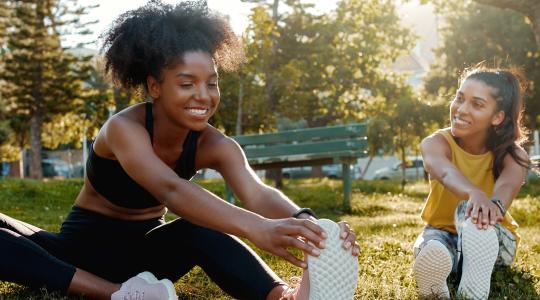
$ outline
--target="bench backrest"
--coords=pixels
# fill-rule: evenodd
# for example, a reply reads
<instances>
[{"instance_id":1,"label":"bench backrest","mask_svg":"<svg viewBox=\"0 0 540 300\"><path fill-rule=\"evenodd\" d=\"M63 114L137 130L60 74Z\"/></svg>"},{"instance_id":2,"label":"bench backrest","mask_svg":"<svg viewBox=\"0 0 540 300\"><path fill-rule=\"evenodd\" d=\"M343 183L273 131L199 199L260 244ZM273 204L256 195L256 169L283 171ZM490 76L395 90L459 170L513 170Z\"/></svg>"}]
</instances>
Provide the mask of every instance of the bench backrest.
<instances>
[{"instance_id":1,"label":"bench backrest","mask_svg":"<svg viewBox=\"0 0 540 300\"><path fill-rule=\"evenodd\" d=\"M338 156L361 157L367 145L365 124L349 124L343 125L293 130L273 133L253 135L245 135L232 137L244 148L244 150L248 159L261 158L269 158L276 157L284 157L297 155L312 155L319 158L321 155L332 156ZM305 157L304 160L309 160L309 157Z\"/></svg>"}]
</instances>

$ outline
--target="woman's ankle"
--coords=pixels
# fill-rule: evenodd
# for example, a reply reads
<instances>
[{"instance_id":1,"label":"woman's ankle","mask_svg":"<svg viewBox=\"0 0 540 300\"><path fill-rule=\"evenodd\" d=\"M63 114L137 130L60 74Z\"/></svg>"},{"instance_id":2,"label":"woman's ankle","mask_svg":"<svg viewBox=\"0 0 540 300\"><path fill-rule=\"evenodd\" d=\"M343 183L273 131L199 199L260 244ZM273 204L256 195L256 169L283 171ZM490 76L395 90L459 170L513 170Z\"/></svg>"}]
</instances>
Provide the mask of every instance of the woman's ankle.
<instances>
[{"instance_id":1,"label":"woman's ankle","mask_svg":"<svg viewBox=\"0 0 540 300\"><path fill-rule=\"evenodd\" d=\"M267 298L269 300L309 300L309 274L307 270L304 270L302 277L291 277L289 285L280 285L273 289L269 294Z\"/></svg>"}]
</instances>

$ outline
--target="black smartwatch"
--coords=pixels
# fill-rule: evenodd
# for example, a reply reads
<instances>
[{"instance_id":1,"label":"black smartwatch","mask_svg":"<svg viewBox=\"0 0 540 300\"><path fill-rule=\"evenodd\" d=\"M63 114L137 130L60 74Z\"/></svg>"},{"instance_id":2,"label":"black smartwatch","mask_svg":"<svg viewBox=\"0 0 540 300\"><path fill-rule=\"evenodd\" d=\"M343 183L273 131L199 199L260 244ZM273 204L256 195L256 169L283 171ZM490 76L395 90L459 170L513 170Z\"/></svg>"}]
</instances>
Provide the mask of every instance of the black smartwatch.
<instances>
[{"instance_id":1,"label":"black smartwatch","mask_svg":"<svg viewBox=\"0 0 540 300\"><path fill-rule=\"evenodd\" d=\"M500 210L503 216L505 216L506 212L506 209L502 203L500 199L496 198L492 198L491 200Z\"/></svg>"},{"instance_id":2,"label":"black smartwatch","mask_svg":"<svg viewBox=\"0 0 540 300\"><path fill-rule=\"evenodd\" d=\"M309 208L301 208L292 215L293 218L298 218L301 214L305 213L315 218L317 218L314 212Z\"/></svg>"}]
</instances>

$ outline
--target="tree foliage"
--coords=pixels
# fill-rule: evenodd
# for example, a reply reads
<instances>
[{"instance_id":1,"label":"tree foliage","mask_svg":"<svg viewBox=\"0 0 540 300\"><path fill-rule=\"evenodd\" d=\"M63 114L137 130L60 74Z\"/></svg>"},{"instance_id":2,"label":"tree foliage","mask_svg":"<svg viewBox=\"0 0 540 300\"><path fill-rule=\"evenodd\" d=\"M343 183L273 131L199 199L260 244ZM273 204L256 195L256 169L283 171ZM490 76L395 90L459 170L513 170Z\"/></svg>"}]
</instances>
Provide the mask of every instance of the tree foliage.
<instances>
[{"instance_id":1,"label":"tree foliage","mask_svg":"<svg viewBox=\"0 0 540 300\"><path fill-rule=\"evenodd\" d=\"M479 3L496 7L515 11L527 17L528 21L532 28L535 36L536 43L538 48L540 48L540 2L536 0L473 0Z\"/></svg>"},{"instance_id":2,"label":"tree foliage","mask_svg":"<svg viewBox=\"0 0 540 300\"><path fill-rule=\"evenodd\" d=\"M13 10L13 21L7 39L7 50L5 56L5 67L1 77L5 80L3 98L6 104L11 126L19 136L17 139L22 147L29 141L30 147L30 175L34 178L41 178L42 174L41 167L42 127L44 123L54 121L56 116L69 112L77 113L77 109L85 103L85 89L83 82L88 76L90 69L88 63L89 57L79 58L69 53L61 46L60 39L63 26L74 26L79 23L79 16L86 13L85 9L69 1L49 1L30 0L9 2ZM29 135L24 134L29 131Z\"/></svg>"},{"instance_id":3,"label":"tree foliage","mask_svg":"<svg viewBox=\"0 0 540 300\"><path fill-rule=\"evenodd\" d=\"M345 0L338 2L337 8L330 13L322 15L314 13L311 4L290 0L285 2L285 8L275 17L275 1L270 2L260 1L252 10L244 39L248 61L241 75L237 74L232 78L225 76L222 81L222 112L227 108L228 119L223 113L218 116L225 128L232 128L234 117L228 108L236 108L239 78L244 81L245 93L243 126L249 131L269 131L277 129L279 120L305 121L308 127L323 126L334 123L357 121L366 117L364 111L368 101L386 79L387 66L400 55L406 53L412 47L414 38L410 31L402 26L395 11L394 1Z\"/></svg>"},{"instance_id":4,"label":"tree foliage","mask_svg":"<svg viewBox=\"0 0 540 300\"><path fill-rule=\"evenodd\" d=\"M540 102L533 100L539 98L540 94L538 87L540 83L540 52L531 29L526 18L522 15L513 11L500 9L475 3L454 0L447 1L439 7L446 24L440 29L444 40L442 46L435 51L438 59L428 75L425 85L428 93L435 98L445 98L450 102L458 86L458 79L464 68L473 66L480 62L484 62L493 67L521 67L529 79L529 88L525 99L526 109L525 113L530 126L536 127L538 115L540 114Z\"/></svg>"}]
</instances>

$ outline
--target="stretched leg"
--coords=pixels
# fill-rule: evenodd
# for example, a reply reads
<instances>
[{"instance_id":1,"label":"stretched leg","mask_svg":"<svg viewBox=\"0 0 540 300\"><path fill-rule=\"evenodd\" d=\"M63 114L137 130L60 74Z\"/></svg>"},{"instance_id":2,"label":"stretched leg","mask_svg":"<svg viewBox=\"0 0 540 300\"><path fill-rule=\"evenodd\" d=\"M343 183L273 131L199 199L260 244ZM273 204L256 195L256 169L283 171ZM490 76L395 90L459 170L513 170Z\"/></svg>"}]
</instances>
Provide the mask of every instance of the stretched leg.
<instances>
[{"instance_id":1,"label":"stretched leg","mask_svg":"<svg viewBox=\"0 0 540 300\"><path fill-rule=\"evenodd\" d=\"M458 232L462 258L462 266L460 283L458 289L458 294L470 299L487 299L489 295L491 276L499 251L499 241L494 227L490 226L486 229L478 229L475 223L474 225L470 218L464 219L466 202L462 202L458 207L456 211L456 225Z\"/></svg>"},{"instance_id":2,"label":"stretched leg","mask_svg":"<svg viewBox=\"0 0 540 300\"><path fill-rule=\"evenodd\" d=\"M69 294L84 295L93 299L111 299L111 294L120 289L120 284L112 283L78 268L54 256L51 252L58 254L68 250L57 235L44 231L37 227L4 215L0 213L0 280L12 282L35 288L45 287L50 291L58 291Z\"/></svg>"},{"instance_id":3,"label":"stretched leg","mask_svg":"<svg viewBox=\"0 0 540 300\"><path fill-rule=\"evenodd\" d=\"M312 299L351 299L354 293L358 276L358 270L357 259L348 251L342 248L342 242L339 237L339 226L330 220L319 220L319 224L324 228L328 235L326 242L326 248L322 250L320 257L308 257L308 263L311 273L305 272L301 283L293 293L285 293L288 288L266 264L248 247L237 238L192 224L184 220L179 219L157 228L148 233L146 249L154 249L151 253L147 268L160 277L167 277L173 280L177 280L196 264L202 267L205 272L225 291L236 298L243 299L284 299L307 300L308 296Z\"/></svg>"},{"instance_id":4,"label":"stretched leg","mask_svg":"<svg viewBox=\"0 0 540 300\"><path fill-rule=\"evenodd\" d=\"M415 261L413 266L413 270L419 290L420 297L425 297L436 296L442 298L450 298L450 295L447 284L447 277L451 272L456 261L456 252L457 236L449 232L432 227L428 225L417 239L414 246Z\"/></svg>"},{"instance_id":5,"label":"stretched leg","mask_svg":"<svg viewBox=\"0 0 540 300\"><path fill-rule=\"evenodd\" d=\"M178 219L154 229L148 233L145 247L146 251L141 255L148 258L146 268L160 278L164 277L175 281L185 274L195 265L199 265L209 276L217 284L227 293L238 299L266 299L270 292L277 286L284 284L279 278L258 256L255 252L237 238L212 230L198 226L181 219Z\"/></svg>"},{"instance_id":6,"label":"stretched leg","mask_svg":"<svg viewBox=\"0 0 540 300\"><path fill-rule=\"evenodd\" d=\"M45 248L42 245L54 248L56 243L55 236L44 231L36 227L9 217L0 213L0 247L1 251L0 260L0 279L25 285L32 287L39 288L44 286L51 290L66 292L73 276L76 270L75 267L55 257Z\"/></svg>"}]
</instances>

